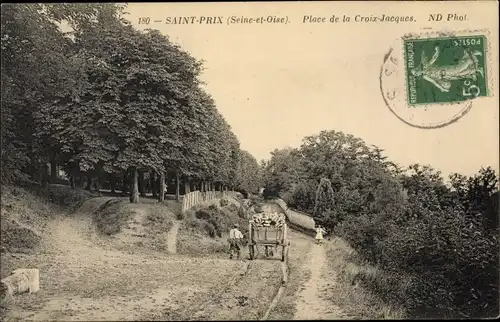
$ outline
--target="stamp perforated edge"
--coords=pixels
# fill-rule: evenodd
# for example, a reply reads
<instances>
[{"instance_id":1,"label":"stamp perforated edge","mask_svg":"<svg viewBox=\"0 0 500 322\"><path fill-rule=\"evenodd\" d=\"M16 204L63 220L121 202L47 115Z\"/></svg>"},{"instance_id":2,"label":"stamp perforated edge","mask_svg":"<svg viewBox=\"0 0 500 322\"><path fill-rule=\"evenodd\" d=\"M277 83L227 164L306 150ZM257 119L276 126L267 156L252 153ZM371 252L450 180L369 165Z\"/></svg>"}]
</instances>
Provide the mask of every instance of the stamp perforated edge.
<instances>
[{"instance_id":1,"label":"stamp perforated edge","mask_svg":"<svg viewBox=\"0 0 500 322\"><path fill-rule=\"evenodd\" d=\"M420 33L407 33L400 37L400 48L404 62L404 71L405 83L403 87L407 108L420 108L425 110L430 107L460 105L470 105L474 100L483 99L495 96L494 87L494 80L490 66L493 64L490 38L491 34L489 29L475 29L473 30L430 30ZM410 39L415 39L436 38L445 36L448 37L457 37L468 36L474 33L482 33L486 39L485 55L486 79L486 84L488 95L474 98L466 101L450 102L444 102L428 104L409 105L406 100L408 96L407 87L407 75L405 45L405 40Z\"/></svg>"}]
</instances>

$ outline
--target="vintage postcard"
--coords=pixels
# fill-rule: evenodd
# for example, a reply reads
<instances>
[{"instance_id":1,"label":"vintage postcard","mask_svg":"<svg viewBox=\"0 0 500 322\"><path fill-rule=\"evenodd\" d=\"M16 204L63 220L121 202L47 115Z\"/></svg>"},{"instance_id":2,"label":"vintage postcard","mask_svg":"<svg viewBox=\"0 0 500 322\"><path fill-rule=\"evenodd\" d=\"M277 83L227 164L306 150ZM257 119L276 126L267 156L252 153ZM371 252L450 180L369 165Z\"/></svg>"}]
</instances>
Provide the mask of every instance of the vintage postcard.
<instances>
[{"instance_id":1,"label":"vintage postcard","mask_svg":"<svg viewBox=\"0 0 500 322\"><path fill-rule=\"evenodd\" d=\"M103 3L3 3L1 10L1 257L0 314L2 321L247 320L441 319L496 318L499 314L499 5L497 1L253 1L247 2Z\"/></svg>"}]
</instances>

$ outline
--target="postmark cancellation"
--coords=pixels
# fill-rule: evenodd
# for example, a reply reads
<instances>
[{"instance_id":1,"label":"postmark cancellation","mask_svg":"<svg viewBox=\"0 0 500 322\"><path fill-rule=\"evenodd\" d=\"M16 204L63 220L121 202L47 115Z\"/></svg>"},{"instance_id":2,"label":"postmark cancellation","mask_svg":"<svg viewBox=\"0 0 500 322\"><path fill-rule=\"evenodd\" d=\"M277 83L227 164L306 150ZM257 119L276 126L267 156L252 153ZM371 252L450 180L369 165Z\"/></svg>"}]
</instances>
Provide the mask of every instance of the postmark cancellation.
<instances>
[{"instance_id":1,"label":"postmark cancellation","mask_svg":"<svg viewBox=\"0 0 500 322\"><path fill-rule=\"evenodd\" d=\"M409 34L395 40L384 58L380 75L380 85L383 98L387 106L393 113L397 117L408 125L419 128L439 128L453 123L468 113L472 106L472 102L477 99L492 96L492 79L487 67L491 65L489 34L487 30L456 32L428 31L417 34Z\"/></svg>"},{"instance_id":2,"label":"postmark cancellation","mask_svg":"<svg viewBox=\"0 0 500 322\"><path fill-rule=\"evenodd\" d=\"M487 70L485 62L487 51L485 35L478 34L469 36L455 37L447 37L416 39L404 39L404 46L407 98L409 106L417 106L421 104L456 102L464 101L473 98L488 95L487 78Z\"/></svg>"}]
</instances>

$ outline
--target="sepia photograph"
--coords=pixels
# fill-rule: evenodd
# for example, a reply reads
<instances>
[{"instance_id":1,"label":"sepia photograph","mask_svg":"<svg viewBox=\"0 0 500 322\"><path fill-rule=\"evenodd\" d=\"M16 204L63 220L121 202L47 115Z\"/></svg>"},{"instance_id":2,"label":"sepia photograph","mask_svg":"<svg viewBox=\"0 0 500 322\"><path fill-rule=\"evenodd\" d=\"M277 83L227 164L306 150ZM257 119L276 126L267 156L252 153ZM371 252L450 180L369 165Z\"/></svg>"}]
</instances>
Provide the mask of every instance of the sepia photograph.
<instances>
[{"instance_id":1,"label":"sepia photograph","mask_svg":"<svg viewBox=\"0 0 500 322\"><path fill-rule=\"evenodd\" d=\"M499 317L499 198L499 2L485 1L303 1L76 3L1 3L1 128L0 319L4 321L166 321L491 319Z\"/></svg>"}]
</instances>

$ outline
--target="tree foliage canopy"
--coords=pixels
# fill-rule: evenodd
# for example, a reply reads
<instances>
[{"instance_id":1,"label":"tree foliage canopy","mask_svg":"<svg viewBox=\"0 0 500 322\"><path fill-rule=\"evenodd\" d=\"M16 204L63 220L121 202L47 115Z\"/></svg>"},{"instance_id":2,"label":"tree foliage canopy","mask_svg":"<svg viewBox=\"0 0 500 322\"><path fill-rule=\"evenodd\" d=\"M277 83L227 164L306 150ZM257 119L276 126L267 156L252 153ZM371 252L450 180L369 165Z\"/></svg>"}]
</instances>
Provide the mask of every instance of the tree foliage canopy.
<instances>
[{"instance_id":1,"label":"tree foliage canopy","mask_svg":"<svg viewBox=\"0 0 500 322\"><path fill-rule=\"evenodd\" d=\"M434 316L497 316L498 307L498 178L491 168L482 168L472 178L453 173L446 183L440 172L427 165L415 164L404 168L388 160L379 147L369 146L359 138L336 131L324 131L316 135L305 137L301 148L276 150L262 170L266 190L270 196L281 196L291 207L310 213L331 231L347 240L364 259L379 265L393 276L410 276L414 282L403 291L386 283L369 284L386 299L406 306L413 316L425 316L425 312ZM404 279L397 277L394 286Z\"/></svg>"},{"instance_id":2,"label":"tree foliage canopy","mask_svg":"<svg viewBox=\"0 0 500 322\"><path fill-rule=\"evenodd\" d=\"M2 6L2 143L2 182L11 182L24 177L34 177L47 162L53 161L69 171L120 173L129 169L162 172L176 172L186 179L217 182L227 185L246 185L249 181L235 180L241 156L248 163L252 157L239 149L239 141L224 118L217 110L214 99L206 92L198 78L203 69L202 63L156 30L137 31L124 18L126 6L115 4L22 4ZM71 31L63 33L60 23L71 27Z\"/></svg>"}]
</instances>

